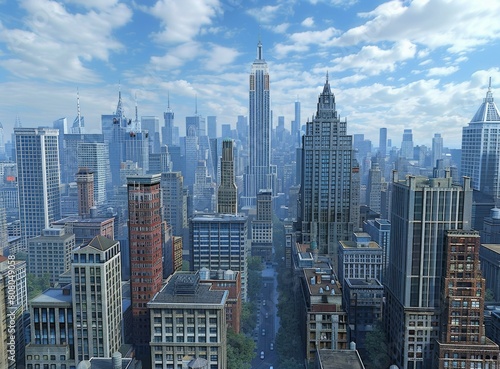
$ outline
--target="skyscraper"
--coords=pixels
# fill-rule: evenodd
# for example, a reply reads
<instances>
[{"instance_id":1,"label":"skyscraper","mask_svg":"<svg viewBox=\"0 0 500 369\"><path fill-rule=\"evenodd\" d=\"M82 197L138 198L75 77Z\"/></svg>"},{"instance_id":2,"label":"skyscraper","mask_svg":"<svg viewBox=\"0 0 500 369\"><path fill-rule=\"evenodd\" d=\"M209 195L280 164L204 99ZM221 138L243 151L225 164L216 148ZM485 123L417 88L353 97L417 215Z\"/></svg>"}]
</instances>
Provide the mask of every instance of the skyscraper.
<instances>
[{"instance_id":1,"label":"skyscraper","mask_svg":"<svg viewBox=\"0 0 500 369\"><path fill-rule=\"evenodd\" d=\"M139 351L146 350L141 353L147 354L150 335L150 324L147 304L161 288L162 282L162 229L160 187L160 174L144 176L127 177L129 220L128 220L131 275L130 279L133 322L135 337L135 344L140 347Z\"/></svg>"},{"instance_id":2,"label":"skyscraper","mask_svg":"<svg viewBox=\"0 0 500 369\"><path fill-rule=\"evenodd\" d=\"M170 108L170 104L169 95L168 97L168 102L166 111L164 113L164 127L162 127L162 144L165 145L165 144L169 146L173 145L173 135L174 117L174 113L172 109Z\"/></svg>"},{"instance_id":3,"label":"skyscraper","mask_svg":"<svg viewBox=\"0 0 500 369\"><path fill-rule=\"evenodd\" d=\"M443 307L441 299L443 286L445 251L444 235L446 230L470 230L471 224L472 192L470 185L470 178L465 177L462 186L454 184L448 171L446 178L433 178L410 176L400 181L395 171L392 186L391 239L389 265L386 276L386 304L384 320L389 338L392 360L402 369L419 369L431 368L434 353L433 344L439 336L440 315Z\"/></svg>"},{"instance_id":4,"label":"skyscraper","mask_svg":"<svg viewBox=\"0 0 500 369\"><path fill-rule=\"evenodd\" d=\"M93 172L94 179L93 183L94 187L94 205L101 205L105 203L107 199L106 184L111 181L109 170L109 156L108 147L105 143L99 142L80 142L77 147L77 164L79 168L84 167Z\"/></svg>"},{"instance_id":5,"label":"skyscraper","mask_svg":"<svg viewBox=\"0 0 500 369\"><path fill-rule=\"evenodd\" d=\"M484 317L484 309L485 281L481 273L479 255L480 242L479 231L470 231L455 230L446 232L443 283L442 287L443 305L443 312L441 318L441 333L438 340L437 361L434 367L439 369L464 367L465 368L497 368L500 364L500 353L498 345L485 336Z\"/></svg>"},{"instance_id":6,"label":"skyscraper","mask_svg":"<svg viewBox=\"0 0 500 369\"><path fill-rule=\"evenodd\" d=\"M380 128L379 135L379 152L381 157L384 158L386 157L387 153L387 128Z\"/></svg>"},{"instance_id":7,"label":"skyscraper","mask_svg":"<svg viewBox=\"0 0 500 369\"><path fill-rule=\"evenodd\" d=\"M300 102L297 97L297 99L294 104L294 118L293 123L291 127L291 135L296 147L300 147L300 143L301 137L300 133L301 125L301 106Z\"/></svg>"},{"instance_id":8,"label":"skyscraper","mask_svg":"<svg viewBox=\"0 0 500 369\"><path fill-rule=\"evenodd\" d=\"M88 360L92 357L110 357L114 352L118 351L122 343L122 303L120 242L98 235L91 240L89 244L75 251L73 255L72 268L72 286L75 333L77 342L76 349L76 359L81 360Z\"/></svg>"},{"instance_id":9,"label":"skyscraper","mask_svg":"<svg viewBox=\"0 0 500 369\"><path fill-rule=\"evenodd\" d=\"M371 167L368 174L368 182L366 192L366 204L369 208L380 215L381 209L381 203L382 181L382 176L379 165L377 157L373 157Z\"/></svg>"},{"instance_id":10,"label":"skyscraper","mask_svg":"<svg viewBox=\"0 0 500 369\"><path fill-rule=\"evenodd\" d=\"M352 204L352 195L351 188L354 163L353 154L352 137L347 134L347 123L346 119L341 120L336 110L335 97L331 90L327 75L323 90L318 99L316 114L311 122L306 122L306 132L302 139L302 175L301 184L302 214L301 218L303 242L308 243L314 240L317 242L320 252L332 254L333 260L337 259L338 240L349 240L352 234L354 225L351 212Z\"/></svg>"},{"instance_id":11,"label":"skyscraper","mask_svg":"<svg viewBox=\"0 0 500 369\"><path fill-rule=\"evenodd\" d=\"M217 213L236 214L237 212L237 190L235 182L234 160L233 153L233 141L229 139L224 139L222 146L221 169L221 181L218 189L217 206Z\"/></svg>"},{"instance_id":12,"label":"skyscraper","mask_svg":"<svg viewBox=\"0 0 500 369\"><path fill-rule=\"evenodd\" d=\"M88 170L88 168L80 168L76 175L76 179L78 190L78 215L81 217L89 217L91 208L94 204L94 175L92 171Z\"/></svg>"},{"instance_id":13,"label":"skyscraper","mask_svg":"<svg viewBox=\"0 0 500 369\"><path fill-rule=\"evenodd\" d=\"M436 133L433 138L432 141L431 165L433 168L437 166L437 160L441 160L442 159L443 151L443 139L440 134Z\"/></svg>"},{"instance_id":14,"label":"skyscraper","mask_svg":"<svg viewBox=\"0 0 500 369\"><path fill-rule=\"evenodd\" d=\"M270 107L270 83L267 62L263 59L262 50L262 45L260 40L257 47L257 58L253 61L249 82L249 164L244 179L244 195L242 198L242 206L247 207L255 207L256 203L256 195L262 189L272 189L272 179L270 162L271 154L271 130Z\"/></svg>"},{"instance_id":15,"label":"skyscraper","mask_svg":"<svg viewBox=\"0 0 500 369\"><path fill-rule=\"evenodd\" d=\"M486 97L467 127L463 127L462 138L462 152L461 167L462 175L471 177L472 181L472 187L476 190L481 191L492 196L497 200L500 198L500 147L499 143L500 135L500 112L494 101L491 90L491 80L490 85L486 94Z\"/></svg>"},{"instance_id":16,"label":"skyscraper","mask_svg":"<svg viewBox=\"0 0 500 369\"><path fill-rule=\"evenodd\" d=\"M413 137L412 130L410 129L404 129L404 131L401 146L400 156L407 159L413 159Z\"/></svg>"},{"instance_id":17,"label":"skyscraper","mask_svg":"<svg viewBox=\"0 0 500 369\"><path fill-rule=\"evenodd\" d=\"M161 191L163 203L162 214L163 219L172 227L172 232L173 236L182 236L184 231L188 227L187 218L187 199L183 189L183 178L181 172L169 172L161 174Z\"/></svg>"},{"instance_id":18,"label":"skyscraper","mask_svg":"<svg viewBox=\"0 0 500 369\"><path fill-rule=\"evenodd\" d=\"M40 235L43 229L48 228L51 222L61 218L60 203L60 175L58 137L58 130L39 127L41 128L15 128L14 132L16 139L16 154L18 169L18 178L20 209L20 216L24 246L28 245L26 240Z\"/></svg>"}]
</instances>

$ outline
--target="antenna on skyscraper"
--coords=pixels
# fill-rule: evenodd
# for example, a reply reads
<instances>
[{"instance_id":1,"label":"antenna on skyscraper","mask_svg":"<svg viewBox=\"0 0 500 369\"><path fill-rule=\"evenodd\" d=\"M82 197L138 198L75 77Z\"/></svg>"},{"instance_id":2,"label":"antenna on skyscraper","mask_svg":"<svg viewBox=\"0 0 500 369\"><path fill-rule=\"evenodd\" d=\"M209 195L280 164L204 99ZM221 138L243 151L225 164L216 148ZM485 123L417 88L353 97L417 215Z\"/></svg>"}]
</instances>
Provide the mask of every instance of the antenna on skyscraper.
<instances>
[{"instance_id":1,"label":"antenna on skyscraper","mask_svg":"<svg viewBox=\"0 0 500 369\"><path fill-rule=\"evenodd\" d=\"M167 93L167 109L170 109L170 105L169 94L169 90Z\"/></svg>"},{"instance_id":2,"label":"antenna on skyscraper","mask_svg":"<svg viewBox=\"0 0 500 369\"><path fill-rule=\"evenodd\" d=\"M195 115L198 115L197 104L197 95L195 95Z\"/></svg>"},{"instance_id":3,"label":"antenna on skyscraper","mask_svg":"<svg viewBox=\"0 0 500 369\"><path fill-rule=\"evenodd\" d=\"M21 124L20 118L18 114L16 114L15 124L14 127L16 128L20 128L22 127Z\"/></svg>"},{"instance_id":4,"label":"antenna on skyscraper","mask_svg":"<svg viewBox=\"0 0 500 369\"><path fill-rule=\"evenodd\" d=\"M488 90L491 90L491 83L492 79L490 75L489 79L489 83Z\"/></svg>"},{"instance_id":5,"label":"antenna on skyscraper","mask_svg":"<svg viewBox=\"0 0 500 369\"><path fill-rule=\"evenodd\" d=\"M77 113L78 127L81 127L81 115L80 106L79 93L79 89L77 86Z\"/></svg>"}]
</instances>

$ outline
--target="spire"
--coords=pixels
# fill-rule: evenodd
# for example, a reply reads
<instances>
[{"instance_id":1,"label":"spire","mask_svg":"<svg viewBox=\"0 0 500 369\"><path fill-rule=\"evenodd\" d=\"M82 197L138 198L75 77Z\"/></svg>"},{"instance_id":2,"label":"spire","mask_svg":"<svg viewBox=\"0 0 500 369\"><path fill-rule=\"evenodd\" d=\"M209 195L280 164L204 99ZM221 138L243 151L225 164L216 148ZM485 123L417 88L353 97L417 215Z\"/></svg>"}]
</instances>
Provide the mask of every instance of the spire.
<instances>
[{"instance_id":1,"label":"spire","mask_svg":"<svg viewBox=\"0 0 500 369\"><path fill-rule=\"evenodd\" d=\"M77 86L77 116L75 119L71 128L71 133L77 134L81 134L83 133L84 121L83 117L81 115L80 103L79 96L79 89Z\"/></svg>"},{"instance_id":2,"label":"spire","mask_svg":"<svg viewBox=\"0 0 500 369\"><path fill-rule=\"evenodd\" d=\"M258 60L262 60L263 59L262 56L262 44L260 40L260 36L259 39L257 47L257 58Z\"/></svg>"},{"instance_id":3,"label":"spire","mask_svg":"<svg viewBox=\"0 0 500 369\"><path fill-rule=\"evenodd\" d=\"M171 110L170 109L170 103L169 94L169 90L167 93L167 109Z\"/></svg>"},{"instance_id":4,"label":"spire","mask_svg":"<svg viewBox=\"0 0 500 369\"><path fill-rule=\"evenodd\" d=\"M15 124L14 127L16 128L20 128L22 127L19 115L16 114Z\"/></svg>"},{"instance_id":5,"label":"spire","mask_svg":"<svg viewBox=\"0 0 500 369\"><path fill-rule=\"evenodd\" d=\"M486 97L483 100L483 102L472 119L470 123L477 122L500 122L500 112L498 108L494 102L494 100L491 89L491 76L489 79L488 91L487 89Z\"/></svg>"},{"instance_id":6,"label":"spire","mask_svg":"<svg viewBox=\"0 0 500 369\"><path fill-rule=\"evenodd\" d=\"M198 115L197 104L197 95L195 95L195 115Z\"/></svg>"},{"instance_id":7,"label":"spire","mask_svg":"<svg viewBox=\"0 0 500 369\"><path fill-rule=\"evenodd\" d=\"M121 93L121 84L119 81L119 97L117 105L116 113L115 114L121 118L122 116L123 118L123 107Z\"/></svg>"}]
</instances>

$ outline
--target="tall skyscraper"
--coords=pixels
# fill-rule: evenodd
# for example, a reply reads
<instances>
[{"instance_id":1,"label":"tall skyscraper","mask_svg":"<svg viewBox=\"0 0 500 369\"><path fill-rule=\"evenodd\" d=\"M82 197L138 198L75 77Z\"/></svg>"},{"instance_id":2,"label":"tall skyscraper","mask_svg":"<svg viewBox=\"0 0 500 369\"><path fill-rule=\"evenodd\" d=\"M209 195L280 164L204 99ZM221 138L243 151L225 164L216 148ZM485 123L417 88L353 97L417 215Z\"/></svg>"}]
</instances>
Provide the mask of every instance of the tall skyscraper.
<instances>
[{"instance_id":1,"label":"tall skyscraper","mask_svg":"<svg viewBox=\"0 0 500 369\"><path fill-rule=\"evenodd\" d=\"M0 121L0 160L4 160L6 156L5 145L4 133L4 129L2 124Z\"/></svg>"},{"instance_id":2,"label":"tall skyscraper","mask_svg":"<svg viewBox=\"0 0 500 369\"><path fill-rule=\"evenodd\" d=\"M162 217L171 227L173 236L182 236L184 231L188 227L187 218L187 199L183 187L183 178L181 172L168 172L161 174L161 191L163 203L162 212Z\"/></svg>"},{"instance_id":3,"label":"tall skyscraper","mask_svg":"<svg viewBox=\"0 0 500 369\"><path fill-rule=\"evenodd\" d=\"M381 203L382 181L382 176L379 165L377 157L373 157L371 167L368 174L368 182L366 192L366 204L370 209L379 214L380 214L381 210Z\"/></svg>"},{"instance_id":4,"label":"tall skyscraper","mask_svg":"<svg viewBox=\"0 0 500 369\"><path fill-rule=\"evenodd\" d=\"M443 139L440 134L436 133L433 138L432 141L431 165L433 168L437 166L437 160L441 160L442 159L443 151Z\"/></svg>"},{"instance_id":5,"label":"tall skyscraper","mask_svg":"<svg viewBox=\"0 0 500 369\"><path fill-rule=\"evenodd\" d=\"M77 165L79 168L84 167L93 172L94 179L93 183L94 187L94 205L103 205L107 200L106 184L111 181L111 177L109 171L109 157L108 146L102 142L80 142L77 147Z\"/></svg>"},{"instance_id":6,"label":"tall skyscraper","mask_svg":"<svg viewBox=\"0 0 500 369\"><path fill-rule=\"evenodd\" d=\"M259 41L257 48L257 56L252 65L252 71L250 75L249 87L249 164L244 179L244 195L242 198L242 206L247 207L256 207L256 196L259 191L263 189L267 190L272 188L271 161L271 126L270 103L270 81L267 63L263 58L261 41Z\"/></svg>"},{"instance_id":7,"label":"tall skyscraper","mask_svg":"<svg viewBox=\"0 0 500 369\"><path fill-rule=\"evenodd\" d=\"M492 196L498 201L500 198L500 146L498 142L500 138L500 112L494 101L491 90L491 80L490 85L486 94L486 97L467 127L463 127L462 138L462 150L461 167L462 175L471 177L473 188Z\"/></svg>"},{"instance_id":8,"label":"tall skyscraper","mask_svg":"<svg viewBox=\"0 0 500 369\"><path fill-rule=\"evenodd\" d=\"M147 304L161 288L162 282L162 230L160 184L161 174L127 177L129 218L128 222L131 276L130 280L133 322L135 338L135 343L144 357L148 357L148 347L150 335L150 324Z\"/></svg>"},{"instance_id":9,"label":"tall skyscraper","mask_svg":"<svg viewBox=\"0 0 500 369\"><path fill-rule=\"evenodd\" d=\"M215 116L207 116L207 135L208 135L210 139L215 139L218 137L217 134L217 117Z\"/></svg>"},{"instance_id":10,"label":"tall skyscraper","mask_svg":"<svg viewBox=\"0 0 500 369\"><path fill-rule=\"evenodd\" d=\"M160 133L161 135L160 128L160 124L159 117L155 116L141 116L141 126L143 130L147 131L149 142L149 153L160 153L161 142Z\"/></svg>"},{"instance_id":11,"label":"tall skyscraper","mask_svg":"<svg viewBox=\"0 0 500 369\"><path fill-rule=\"evenodd\" d=\"M174 113L170 106L170 101L168 95L168 102L166 111L164 113L164 127L162 127L162 144L170 146L174 144L173 137L174 117Z\"/></svg>"},{"instance_id":12,"label":"tall skyscraper","mask_svg":"<svg viewBox=\"0 0 500 369\"><path fill-rule=\"evenodd\" d=\"M379 152L381 157L384 158L386 157L387 153L387 128L380 128L379 135Z\"/></svg>"},{"instance_id":13,"label":"tall skyscraper","mask_svg":"<svg viewBox=\"0 0 500 369\"><path fill-rule=\"evenodd\" d=\"M407 159L413 159L413 137L412 130L410 129L404 129L404 131L401 146L400 156Z\"/></svg>"},{"instance_id":14,"label":"tall skyscraper","mask_svg":"<svg viewBox=\"0 0 500 369\"><path fill-rule=\"evenodd\" d=\"M297 99L294 104L294 119L292 123L291 130L291 132L292 138L295 144L295 147L300 147L300 143L301 137L300 139L301 121L301 106L300 102L297 97Z\"/></svg>"},{"instance_id":15,"label":"tall skyscraper","mask_svg":"<svg viewBox=\"0 0 500 369\"><path fill-rule=\"evenodd\" d=\"M470 231L455 230L446 232L444 255L444 265L442 291L442 298L443 312L441 318L441 332L438 340L437 361L433 367L440 369L451 368L498 368L500 364L500 355L499 346L485 336L484 317L484 310L485 280L482 276L479 257L480 240L479 231Z\"/></svg>"},{"instance_id":16,"label":"tall skyscraper","mask_svg":"<svg viewBox=\"0 0 500 369\"><path fill-rule=\"evenodd\" d=\"M122 302L120 242L98 235L91 240L89 244L75 251L71 267L73 303L75 331L75 336L77 340L76 353L78 360L88 360L92 357L110 357L113 353L118 351L122 343Z\"/></svg>"},{"instance_id":17,"label":"tall skyscraper","mask_svg":"<svg viewBox=\"0 0 500 369\"><path fill-rule=\"evenodd\" d=\"M448 171L446 178L433 178L409 176L403 180L399 180L395 171L392 186L391 240L389 265L386 276L386 291L385 324L389 338L392 360L402 369L419 369L432 368L434 350L433 345L439 337L440 315L443 309L441 297L442 293L446 249L444 241L446 230L471 230L472 191L470 184L470 178L464 177L462 186L454 184Z\"/></svg>"},{"instance_id":18,"label":"tall skyscraper","mask_svg":"<svg viewBox=\"0 0 500 369\"><path fill-rule=\"evenodd\" d=\"M27 240L40 235L43 229L50 227L50 223L61 218L60 203L60 175L58 137L59 133L56 129L41 128L15 128L14 132L16 139L16 154L18 169L18 178L20 209L20 215L23 243L27 246Z\"/></svg>"},{"instance_id":19,"label":"tall skyscraper","mask_svg":"<svg viewBox=\"0 0 500 369\"><path fill-rule=\"evenodd\" d=\"M229 139L224 139L222 146L221 169L221 181L218 189L217 206L217 213L233 214L237 214L237 188L235 182L234 160L233 153L233 141Z\"/></svg>"},{"instance_id":20,"label":"tall skyscraper","mask_svg":"<svg viewBox=\"0 0 500 369\"><path fill-rule=\"evenodd\" d=\"M308 243L315 240L321 253L330 253L337 261L338 240L349 240L352 234L354 226L351 211L357 210L352 207L352 178L354 164L352 138L347 132L347 123L346 119L341 120L336 110L335 97L331 90L327 75L323 90L319 96L316 114L311 122L306 122L306 132L302 139L302 174L301 184L302 214L301 218L303 242Z\"/></svg>"}]
</instances>

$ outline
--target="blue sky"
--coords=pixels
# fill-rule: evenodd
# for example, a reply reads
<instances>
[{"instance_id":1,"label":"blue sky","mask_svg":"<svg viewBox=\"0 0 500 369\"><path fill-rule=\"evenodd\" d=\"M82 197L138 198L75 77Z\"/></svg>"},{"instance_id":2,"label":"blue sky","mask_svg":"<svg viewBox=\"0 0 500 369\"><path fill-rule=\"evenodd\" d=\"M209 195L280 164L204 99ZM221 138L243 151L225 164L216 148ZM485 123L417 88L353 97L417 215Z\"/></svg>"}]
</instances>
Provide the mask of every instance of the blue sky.
<instances>
[{"instance_id":1,"label":"blue sky","mask_svg":"<svg viewBox=\"0 0 500 369\"><path fill-rule=\"evenodd\" d=\"M363 133L377 145L379 127L387 127L394 144L399 146L404 128L413 128L415 143L429 145L433 133L442 133L446 147L460 147L462 126L467 125L484 98L491 76L493 96L500 96L500 2L496 0L416 0L412 1L348 0L285 0L279 1L235 0L163 0L141 1L93 0L0 0L0 119L8 136L18 115L24 127L50 125L56 118L67 117L71 123L77 114L76 96L79 89L81 111L89 133L100 132L100 115L114 113L120 84L127 116L133 116L136 95L140 115L162 115L167 106L167 94L183 135L186 115L194 115L196 96L200 115L216 115L219 123L235 123L238 115L248 115L248 78L260 36L271 79L271 99L275 125L279 116L284 114L287 127L293 118L294 101L298 98L301 102L303 123L314 114L318 95L324 83L327 71L340 116L347 117L349 134Z\"/></svg>"}]
</instances>

